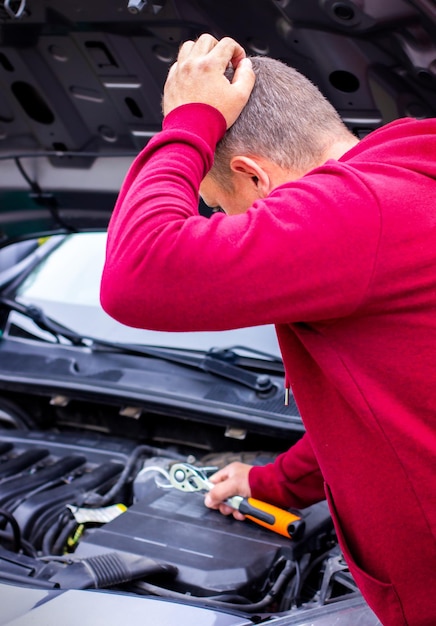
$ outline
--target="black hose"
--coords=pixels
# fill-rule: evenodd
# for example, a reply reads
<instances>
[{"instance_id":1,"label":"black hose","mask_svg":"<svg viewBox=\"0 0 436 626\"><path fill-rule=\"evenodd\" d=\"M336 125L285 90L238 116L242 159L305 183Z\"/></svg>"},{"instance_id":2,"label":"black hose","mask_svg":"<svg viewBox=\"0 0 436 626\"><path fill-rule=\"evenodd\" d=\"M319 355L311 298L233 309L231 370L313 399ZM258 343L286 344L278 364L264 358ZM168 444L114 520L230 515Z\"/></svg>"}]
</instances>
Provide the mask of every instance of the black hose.
<instances>
[{"instance_id":1,"label":"black hose","mask_svg":"<svg viewBox=\"0 0 436 626\"><path fill-rule=\"evenodd\" d=\"M49 555L54 554L53 547L59 535L64 527L72 518L69 509L61 512L56 521L52 524L49 527L42 538L42 546L41 550L44 555Z\"/></svg>"},{"instance_id":2,"label":"black hose","mask_svg":"<svg viewBox=\"0 0 436 626\"><path fill-rule=\"evenodd\" d=\"M61 531L58 536L53 546L53 555L62 555L68 539L74 533L77 528L78 524L75 520L70 520Z\"/></svg>"},{"instance_id":3,"label":"black hose","mask_svg":"<svg viewBox=\"0 0 436 626\"><path fill-rule=\"evenodd\" d=\"M43 541L46 534L53 525L56 524L61 515L65 512L65 506L62 502L54 506L56 507L53 509L49 509L43 514L39 515L37 522L35 523L28 539L37 550L41 549L43 545ZM67 515L70 515L69 510Z\"/></svg>"},{"instance_id":4,"label":"black hose","mask_svg":"<svg viewBox=\"0 0 436 626\"><path fill-rule=\"evenodd\" d=\"M43 536L42 543L41 551L43 555L48 555L52 554L53 546L55 540L58 535L60 526L60 520L58 520L57 523L52 525Z\"/></svg>"},{"instance_id":5,"label":"black hose","mask_svg":"<svg viewBox=\"0 0 436 626\"><path fill-rule=\"evenodd\" d=\"M295 561L295 575L291 583L286 590L282 595L279 606L279 609L281 612L290 610L293 604L293 603L297 604L297 593L300 587L301 573L301 566L299 561Z\"/></svg>"},{"instance_id":6,"label":"black hose","mask_svg":"<svg viewBox=\"0 0 436 626\"><path fill-rule=\"evenodd\" d=\"M154 456L167 456L179 461L186 461L186 456L175 453L170 453L155 447L143 444L145 445L137 446L129 457L121 474L110 490L103 495L93 492L87 495L84 501L84 505L99 507L109 504L117 495L126 484L134 468L136 463L141 456L146 454Z\"/></svg>"},{"instance_id":7,"label":"black hose","mask_svg":"<svg viewBox=\"0 0 436 626\"><path fill-rule=\"evenodd\" d=\"M4 517L7 521L11 527L12 531L13 543L15 551L19 552L21 548L21 531L18 523L14 516L10 512L0 508L0 516Z\"/></svg>"},{"instance_id":8,"label":"black hose","mask_svg":"<svg viewBox=\"0 0 436 626\"><path fill-rule=\"evenodd\" d=\"M298 585L295 586L295 595L294 599L297 605L298 605L300 598L301 593L304 585L307 580L312 573L314 569L328 557L331 551L330 547L328 550L324 552L317 556L299 576Z\"/></svg>"}]
</instances>

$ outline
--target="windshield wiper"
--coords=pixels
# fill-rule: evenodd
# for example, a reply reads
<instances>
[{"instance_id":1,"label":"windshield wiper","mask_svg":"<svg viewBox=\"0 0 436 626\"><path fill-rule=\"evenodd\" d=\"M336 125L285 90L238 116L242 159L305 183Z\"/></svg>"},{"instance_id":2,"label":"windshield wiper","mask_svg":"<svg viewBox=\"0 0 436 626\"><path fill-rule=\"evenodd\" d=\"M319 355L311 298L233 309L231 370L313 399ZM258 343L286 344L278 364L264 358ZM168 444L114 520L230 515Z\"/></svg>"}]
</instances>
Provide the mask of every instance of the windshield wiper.
<instances>
[{"instance_id":1,"label":"windshield wiper","mask_svg":"<svg viewBox=\"0 0 436 626\"><path fill-rule=\"evenodd\" d=\"M168 349L117 343L82 335L60 324L46 315L42 308L32 305L25 305L12 299L0 297L0 306L10 311L14 311L32 320L40 329L49 333L60 343L60 338L66 339L73 345L79 347L86 347L94 350L101 349L114 351L132 355L156 358L206 372L236 382L257 392L269 392L275 387L274 383L268 374L254 372L243 368L235 363L237 356L234 350L238 349L265 357L268 356L272 362L276 363L281 360L276 357L266 353L241 346L234 346L233 349L221 350L211 349L200 357L176 354Z\"/></svg>"}]
</instances>

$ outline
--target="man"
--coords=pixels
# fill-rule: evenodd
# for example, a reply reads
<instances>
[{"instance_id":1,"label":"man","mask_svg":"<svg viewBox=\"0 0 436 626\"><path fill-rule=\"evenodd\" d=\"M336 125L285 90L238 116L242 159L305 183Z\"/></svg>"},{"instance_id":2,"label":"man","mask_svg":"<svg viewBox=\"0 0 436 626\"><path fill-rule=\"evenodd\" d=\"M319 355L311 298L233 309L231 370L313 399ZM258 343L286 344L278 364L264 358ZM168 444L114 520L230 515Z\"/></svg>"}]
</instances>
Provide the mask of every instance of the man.
<instances>
[{"instance_id":1,"label":"man","mask_svg":"<svg viewBox=\"0 0 436 626\"><path fill-rule=\"evenodd\" d=\"M159 330L222 330L240 326L275 323L286 370L286 387L292 389L305 423L306 435L272 464L257 468L235 463L217 473L206 503L229 514L223 500L232 494L249 495L283 506L306 506L327 497L341 547L361 593L386 626L436 624L436 356L436 120L400 120L374 132L360 142L344 126L333 108L310 82L276 60L246 59L243 48L231 39L204 35L183 45L165 83L163 129L140 154L127 175L109 227L107 257L101 287L101 303L108 313L125 324ZM208 204L225 210L208 220L198 215L198 189ZM235 71L230 82L225 75L229 63Z\"/></svg>"}]
</instances>

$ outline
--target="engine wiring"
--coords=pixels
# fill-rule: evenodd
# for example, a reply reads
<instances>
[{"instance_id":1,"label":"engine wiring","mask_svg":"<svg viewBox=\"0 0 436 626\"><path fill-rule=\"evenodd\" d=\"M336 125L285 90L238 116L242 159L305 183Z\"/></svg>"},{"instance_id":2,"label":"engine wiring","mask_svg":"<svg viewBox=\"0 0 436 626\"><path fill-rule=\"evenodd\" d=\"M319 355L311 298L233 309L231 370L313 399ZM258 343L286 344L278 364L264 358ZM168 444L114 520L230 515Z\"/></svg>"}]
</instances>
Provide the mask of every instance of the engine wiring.
<instances>
[{"instance_id":1,"label":"engine wiring","mask_svg":"<svg viewBox=\"0 0 436 626\"><path fill-rule=\"evenodd\" d=\"M156 447L146 445L142 445L137 447L129 457L121 474L118 479L109 491L102 495L94 491L86 495L84 499L84 504L88 506L101 507L110 503L120 492L126 485L129 480L137 462L141 457L146 455L153 456L169 456L175 460L186 461L186 456L172 452L164 451Z\"/></svg>"}]
</instances>

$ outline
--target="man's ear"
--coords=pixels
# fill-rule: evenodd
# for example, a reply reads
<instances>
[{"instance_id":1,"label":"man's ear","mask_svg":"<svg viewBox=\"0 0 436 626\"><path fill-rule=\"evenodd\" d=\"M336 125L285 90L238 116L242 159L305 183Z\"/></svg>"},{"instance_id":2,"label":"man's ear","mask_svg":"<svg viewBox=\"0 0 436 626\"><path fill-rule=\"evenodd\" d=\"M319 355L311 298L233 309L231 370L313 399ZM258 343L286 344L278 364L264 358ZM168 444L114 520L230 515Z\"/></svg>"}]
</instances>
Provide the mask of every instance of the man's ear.
<instances>
[{"instance_id":1,"label":"man's ear","mask_svg":"<svg viewBox=\"0 0 436 626\"><path fill-rule=\"evenodd\" d=\"M267 170L260 161L255 158L244 156L235 156L231 158L230 167L236 176L238 176L243 183L255 189L259 196L263 198L267 196L272 189L272 185L269 174Z\"/></svg>"}]
</instances>

